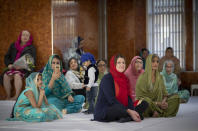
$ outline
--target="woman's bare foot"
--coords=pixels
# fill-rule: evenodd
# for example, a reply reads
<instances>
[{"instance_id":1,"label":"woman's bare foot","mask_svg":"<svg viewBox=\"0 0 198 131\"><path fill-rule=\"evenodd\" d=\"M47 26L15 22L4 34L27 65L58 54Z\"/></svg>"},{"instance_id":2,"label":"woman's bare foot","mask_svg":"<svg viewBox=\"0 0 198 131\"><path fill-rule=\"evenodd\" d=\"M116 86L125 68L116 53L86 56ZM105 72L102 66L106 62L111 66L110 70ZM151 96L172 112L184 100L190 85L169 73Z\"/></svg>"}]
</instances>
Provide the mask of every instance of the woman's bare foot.
<instances>
[{"instance_id":1,"label":"woman's bare foot","mask_svg":"<svg viewBox=\"0 0 198 131\"><path fill-rule=\"evenodd\" d=\"M152 117L159 117L159 113L156 111L155 110Z\"/></svg>"},{"instance_id":2,"label":"woman's bare foot","mask_svg":"<svg viewBox=\"0 0 198 131\"><path fill-rule=\"evenodd\" d=\"M63 115L67 114L67 110L66 109L62 109L62 113Z\"/></svg>"}]
</instances>

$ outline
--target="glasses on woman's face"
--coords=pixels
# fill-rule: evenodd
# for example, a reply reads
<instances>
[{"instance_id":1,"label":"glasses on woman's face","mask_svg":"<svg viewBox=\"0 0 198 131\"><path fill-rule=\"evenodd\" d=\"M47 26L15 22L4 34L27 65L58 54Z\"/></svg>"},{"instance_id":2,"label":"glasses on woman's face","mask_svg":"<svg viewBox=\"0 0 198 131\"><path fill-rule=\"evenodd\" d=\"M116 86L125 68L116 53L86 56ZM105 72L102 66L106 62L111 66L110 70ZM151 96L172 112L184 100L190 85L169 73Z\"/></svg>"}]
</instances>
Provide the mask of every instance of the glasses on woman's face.
<instances>
[{"instance_id":1,"label":"glasses on woman's face","mask_svg":"<svg viewBox=\"0 0 198 131\"><path fill-rule=\"evenodd\" d=\"M106 64L99 64L98 67L106 67Z\"/></svg>"},{"instance_id":2,"label":"glasses on woman's face","mask_svg":"<svg viewBox=\"0 0 198 131\"><path fill-rule=\"evenodd\" d=\"M166 68L172 68L172 66L166 66Z\"/></svg>"},{"instance_id":3,"label":"glasses on woman's face","mask_svg":"<svg viewBox=\"0 0 198 131\"><path fill-rule=\"evenodd\" d=\"M139 64L143 64L143 62L141 61L135 61L135 63Z\"/></svg>"}]
</instances>

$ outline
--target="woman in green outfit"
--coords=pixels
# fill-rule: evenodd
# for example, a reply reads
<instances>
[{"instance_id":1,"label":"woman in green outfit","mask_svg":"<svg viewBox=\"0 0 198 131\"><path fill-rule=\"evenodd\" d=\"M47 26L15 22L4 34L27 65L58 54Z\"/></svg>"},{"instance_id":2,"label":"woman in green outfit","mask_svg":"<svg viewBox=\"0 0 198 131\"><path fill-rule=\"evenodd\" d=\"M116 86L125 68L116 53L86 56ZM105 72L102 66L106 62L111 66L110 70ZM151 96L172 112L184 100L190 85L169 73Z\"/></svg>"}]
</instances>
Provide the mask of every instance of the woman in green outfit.
<instances>
[{"instance_id":1,"label":"woman in green outfit","mask_svg":"<svg viewBox=\"0 0 198 131\"><path fill-rule=\"evenodd\" d=\"M80 112L82 108L82 104L84 103L84 96L80 95L75 95L73 91L71 89L65 77L62 73L62 64L61 60L59 56L54 54L55 55L50 56L50 57L47 64L46 65L42 74L43 78L43 82L45 89L45 94L47 97L48 101L50 104L54 104L58 109L62 111L63 114L75 113Z\"/></svg>"},{"instance_id":2,"label":"woman in green outfit","mask_svg":"<svg viewBox=\"0 0 198 131\"><path fill-rule=\"evenodd\" d=\"M19 120L29 122L40 122L51 121L53 120L62 118L62 114L54 105L50 104L48 104L47 98L46 98L44 89L42 87L42 75L38 73L35 72L35 73L30 74L28 78L26 78L26 89L21 93L14 106L14 109L11 115L12 118L7 119L10 120Z\"/></svg>"},{"instance_id":3,"label":"woman in green outfit","mask_svg":"<svg viewBox=\"0 0 198 131\"><path fill-rule=\"evenodd\" d=\"M179 108L179 104L180 100L178 95L173 95L169 96L166 90L166 87L165 87L163 78L160 74L158 70L159 62L159 58L156 54L152 54L148 56L146 62L146 67L145 72L141 75L140 75L136 84L136 99L140 100L144 100L148 102L149 103L149 107L147 109L144 114L145 117L171 117L176 116L177 113Z\"/></svg>"},{"instance_id":4,"label":"woman in green outfit","mask_svg":"<svg viewBox=\"0 0 198 131\"><path fill-rule=\"evenodd\" d=\"M180 101L183 102L187 102L190 96L190 94L188 90L182 90L178 91L178 82L177 75L173 73L174 69L174 64L172 60L168 60L164 62L163 69L161 73L160 73L163 77L166 88L167 91L169 95L176 94L178 94L180 98Z\"/></svg>"}]
</instances>

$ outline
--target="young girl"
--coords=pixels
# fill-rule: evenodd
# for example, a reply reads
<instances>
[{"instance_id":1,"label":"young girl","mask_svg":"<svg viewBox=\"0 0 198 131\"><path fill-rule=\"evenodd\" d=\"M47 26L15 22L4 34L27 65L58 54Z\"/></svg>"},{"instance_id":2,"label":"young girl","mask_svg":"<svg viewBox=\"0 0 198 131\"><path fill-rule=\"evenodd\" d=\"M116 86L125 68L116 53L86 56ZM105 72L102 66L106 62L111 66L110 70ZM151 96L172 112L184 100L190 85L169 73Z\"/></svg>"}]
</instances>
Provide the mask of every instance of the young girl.
<instances>
[{"instance_id":1,"label":"young girl","mask_svg":"<svg viewBox=\"0 0 198 131\"><path fill-rule=\"evenodd\" d=\"M42 87L42 75L38 73L34 72L36 73L32 73L26 80L26 88L20 95L14 107L13 113L12 116L13 118L8 119L11 120L20 120L28 122L40 122L51 121L57 119L61 119L62 117L62 113L53 105L48 103L47 99L45 95L45 91Z\"/></svg>"}]
</instances>

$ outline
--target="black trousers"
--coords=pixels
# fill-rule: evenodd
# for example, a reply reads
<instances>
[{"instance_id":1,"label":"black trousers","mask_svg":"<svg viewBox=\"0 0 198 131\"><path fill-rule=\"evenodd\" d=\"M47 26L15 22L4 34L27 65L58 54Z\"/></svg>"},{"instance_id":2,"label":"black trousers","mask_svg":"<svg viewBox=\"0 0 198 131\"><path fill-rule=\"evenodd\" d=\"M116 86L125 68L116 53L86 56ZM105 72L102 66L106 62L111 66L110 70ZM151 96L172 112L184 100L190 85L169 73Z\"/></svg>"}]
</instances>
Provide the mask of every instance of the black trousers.
<instances>
[{"instance_id":1,"label":"black trousers","mask_svg":"<svg viewBox=\"0 0 198 131\"><path fill-rule=\"evenodd\" d=\"M119 121L121 119L126 118L130 118L128 119L132 120L131 116L129 116L129 115L126 110L128 110L125 107L118 104L116 104L108 108L106 113L105 120L106 122L115 121ZM134 110L139 113L140 116L142 120L144 119L142 115L144 111L145 111L148 106L148 103L146 101L142 101L140 105L139 103L138 107L137 105Z\"/></svg>"}]
</instances>

